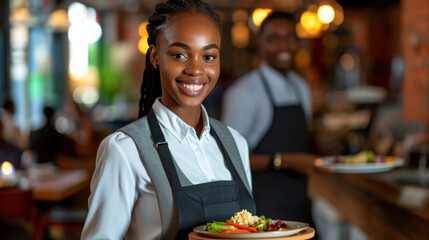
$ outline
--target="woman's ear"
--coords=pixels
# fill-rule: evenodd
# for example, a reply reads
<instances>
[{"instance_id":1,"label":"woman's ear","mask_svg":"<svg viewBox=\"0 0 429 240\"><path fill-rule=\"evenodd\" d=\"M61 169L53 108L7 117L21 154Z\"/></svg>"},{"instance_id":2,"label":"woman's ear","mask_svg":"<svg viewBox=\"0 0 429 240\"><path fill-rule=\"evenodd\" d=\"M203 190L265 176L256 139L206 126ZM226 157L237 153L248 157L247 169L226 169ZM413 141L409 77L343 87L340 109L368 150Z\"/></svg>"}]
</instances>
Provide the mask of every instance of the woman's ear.
<instances>
[{"instance_id":1,"label":"woman's ear","mask_svg":"<svg viewBox=\"0 0 429 240\"><path fill-rule=\"evenodd\" d=\"M154 45L150 45L149 49L150 59L152 65L156 70L159 66L159 57L158 50Z\"/></svg>"}]
</instances>

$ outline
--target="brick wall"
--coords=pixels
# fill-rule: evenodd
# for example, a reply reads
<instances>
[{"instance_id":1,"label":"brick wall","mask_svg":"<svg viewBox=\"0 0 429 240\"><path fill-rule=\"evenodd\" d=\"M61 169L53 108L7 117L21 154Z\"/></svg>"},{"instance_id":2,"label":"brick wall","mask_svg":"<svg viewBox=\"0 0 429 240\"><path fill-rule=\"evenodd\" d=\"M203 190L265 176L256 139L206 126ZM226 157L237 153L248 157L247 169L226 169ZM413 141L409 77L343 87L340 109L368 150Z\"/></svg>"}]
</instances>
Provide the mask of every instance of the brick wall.
<instances>
[{"instance_id":1,"label":"brick wall","mask_svg":"<svg viewBox=\"0 0 429 240\"><path fill-rule=\"evenodd\" d=\"M403 88L404 100L402 110L404 118L413 121L424 122L429 130L429 0L401 0L402 34L401 32L405 67Z\"/></svg>"}]
</instances>

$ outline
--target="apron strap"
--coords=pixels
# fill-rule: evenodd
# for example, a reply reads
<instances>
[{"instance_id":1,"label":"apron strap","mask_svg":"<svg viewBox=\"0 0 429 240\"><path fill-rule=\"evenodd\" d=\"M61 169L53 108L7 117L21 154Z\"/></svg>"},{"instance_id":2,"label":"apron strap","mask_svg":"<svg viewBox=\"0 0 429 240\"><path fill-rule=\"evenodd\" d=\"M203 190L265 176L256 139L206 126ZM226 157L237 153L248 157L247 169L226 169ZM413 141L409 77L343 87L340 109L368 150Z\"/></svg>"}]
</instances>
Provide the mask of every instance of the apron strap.
<instances>
[{"instance_id":1,"label":"apron strap","mask_svg":"<svg viewBox=\"0 0 429 240\"><path fill-rule=\"evenodd\" d=\"M153 110L148 113L148 121L150 129L152 136L155 141L155 145L162 161L161 161L164 166L165 171L168 178L171 186L175 189L180 189L181 187L180 181L176 171L175 170L175 166L167 143L160 127L157 119Z\"/></svg>"},{"instance_id":2,"label":"apron strap","mask_svg":"<svg viewBox=\"0 0 429 240\"><path fill-rule=\"evenodd\" d=\"M263 84L263 86L267 93L272 106L275 107L276 105L274 101L273 93L272 92L268 85L268 81L260 68L258 71L258 72ZM293 89L294 93L297 95L298 103L302 103L303 103L303 99L302 94L298 87L291 79L285 79L289 81L290 85ZM300 105L302 104L298 104Z\"/></svg>"},{"instance_id":3,"label":"apron strap","mask_svg":"<svg viewBox=\"0 0 429 240\"><path fill-rule=\"evenodd\" d=\"M227 126L214 118L210 118L211 127L213 128L214 132L218 137L221 143L220 145L224 147L224 149L228 155L238 175L245 186L247 190L252 197L252 190L246 175L242 161L235 141L232 135Z\"/></svg>"},{"instance_id":4,"label":"apron strap","mask_svg":"<svg viewBox=\"0 0 429 240\"><path fill-rule=\"evenodd\" d=\"M168 179L165 174L164 169L158 154L154 146L155 145L150 135L150 130L146 116L118 130L130 136L136 145L139 152L142 163L146 169L149 176L154 186L159 206L162 227L161 230L160 239L174 239L178 229L178 214L177 207L174 201L172 189L170 186Z\"/></svg>"}]
</instances>

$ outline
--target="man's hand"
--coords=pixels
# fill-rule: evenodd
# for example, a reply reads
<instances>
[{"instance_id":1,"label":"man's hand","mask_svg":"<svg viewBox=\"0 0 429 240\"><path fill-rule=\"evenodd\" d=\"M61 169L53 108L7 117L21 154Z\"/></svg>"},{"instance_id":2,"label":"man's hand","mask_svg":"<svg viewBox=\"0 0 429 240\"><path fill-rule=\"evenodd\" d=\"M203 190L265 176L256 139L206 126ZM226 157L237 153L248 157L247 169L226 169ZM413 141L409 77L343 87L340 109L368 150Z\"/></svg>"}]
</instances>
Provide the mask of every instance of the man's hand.
<instances>
[{"instance_id":1,"label":"man's hand","mask_svg":"<svg viewBox=\"0 0 429 240\"><path fill-rule=\"evenodd\" d=\"M307 176L309 175L314 171L315 167L315 162L318 157L316 155L308 153L282 153L282 165L281 169L286 169L291 170L300 174Z\"/></svg>"}]
</instances>

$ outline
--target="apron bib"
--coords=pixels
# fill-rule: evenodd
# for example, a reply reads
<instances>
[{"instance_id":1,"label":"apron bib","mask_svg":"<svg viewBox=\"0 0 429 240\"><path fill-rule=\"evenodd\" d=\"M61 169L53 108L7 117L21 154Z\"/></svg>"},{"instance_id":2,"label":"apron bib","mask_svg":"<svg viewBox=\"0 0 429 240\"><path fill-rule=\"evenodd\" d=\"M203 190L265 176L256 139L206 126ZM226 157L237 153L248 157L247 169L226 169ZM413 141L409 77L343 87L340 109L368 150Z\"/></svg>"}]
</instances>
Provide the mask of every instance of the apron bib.
<instances>
[{"instance_id":1,"label":"apron bib","mask_svg":"<svg viewBox=\"0 0 429 240\"><path fill-rule=\"evenodd\" d=\"M168 148L168 145L153 111L148 114L148 122L152 136L156 143L157 149L167 177L171 186L178 213L178 232L175 239L188 239L188 235L192 230L193 227L204 224L213 220L222 221L228 220L234 213L246 209L254 214L256 211L252 196L246 188L238 174L231 160L218 136L211 126L211 133L216 140L225 158L227 166L231 173L233 181L217 181L187 186L182 186L180 179L187 178L183 174L180 168L176 168L175 163Z\"/></svg>"},{"instance_id":2,"label":"apron bib","mask_svg":"<svg viewBox=\"0 0 429 240\"><path fill-rule=\"evenodd\" d=\"M285 220L301 221L311 223L311 203L307 195L307 178L291 171L285 170L276 171L270 169L269 171L253 172L253 193L258 215L263 214L272 218L277 218ZM294 105L281 106L279 107L275 106L273 96L269 88L265 77L260 70L259 72L264 88L268 95L273 109L273 119L270 127L253 152L256 153L273 154L276 152L285 152L290 153L307 151L307 129L305 115L303 109L299 103ZM295 93L301 98L299 90L294 86Z\"/></svg>"}]
</instances>

